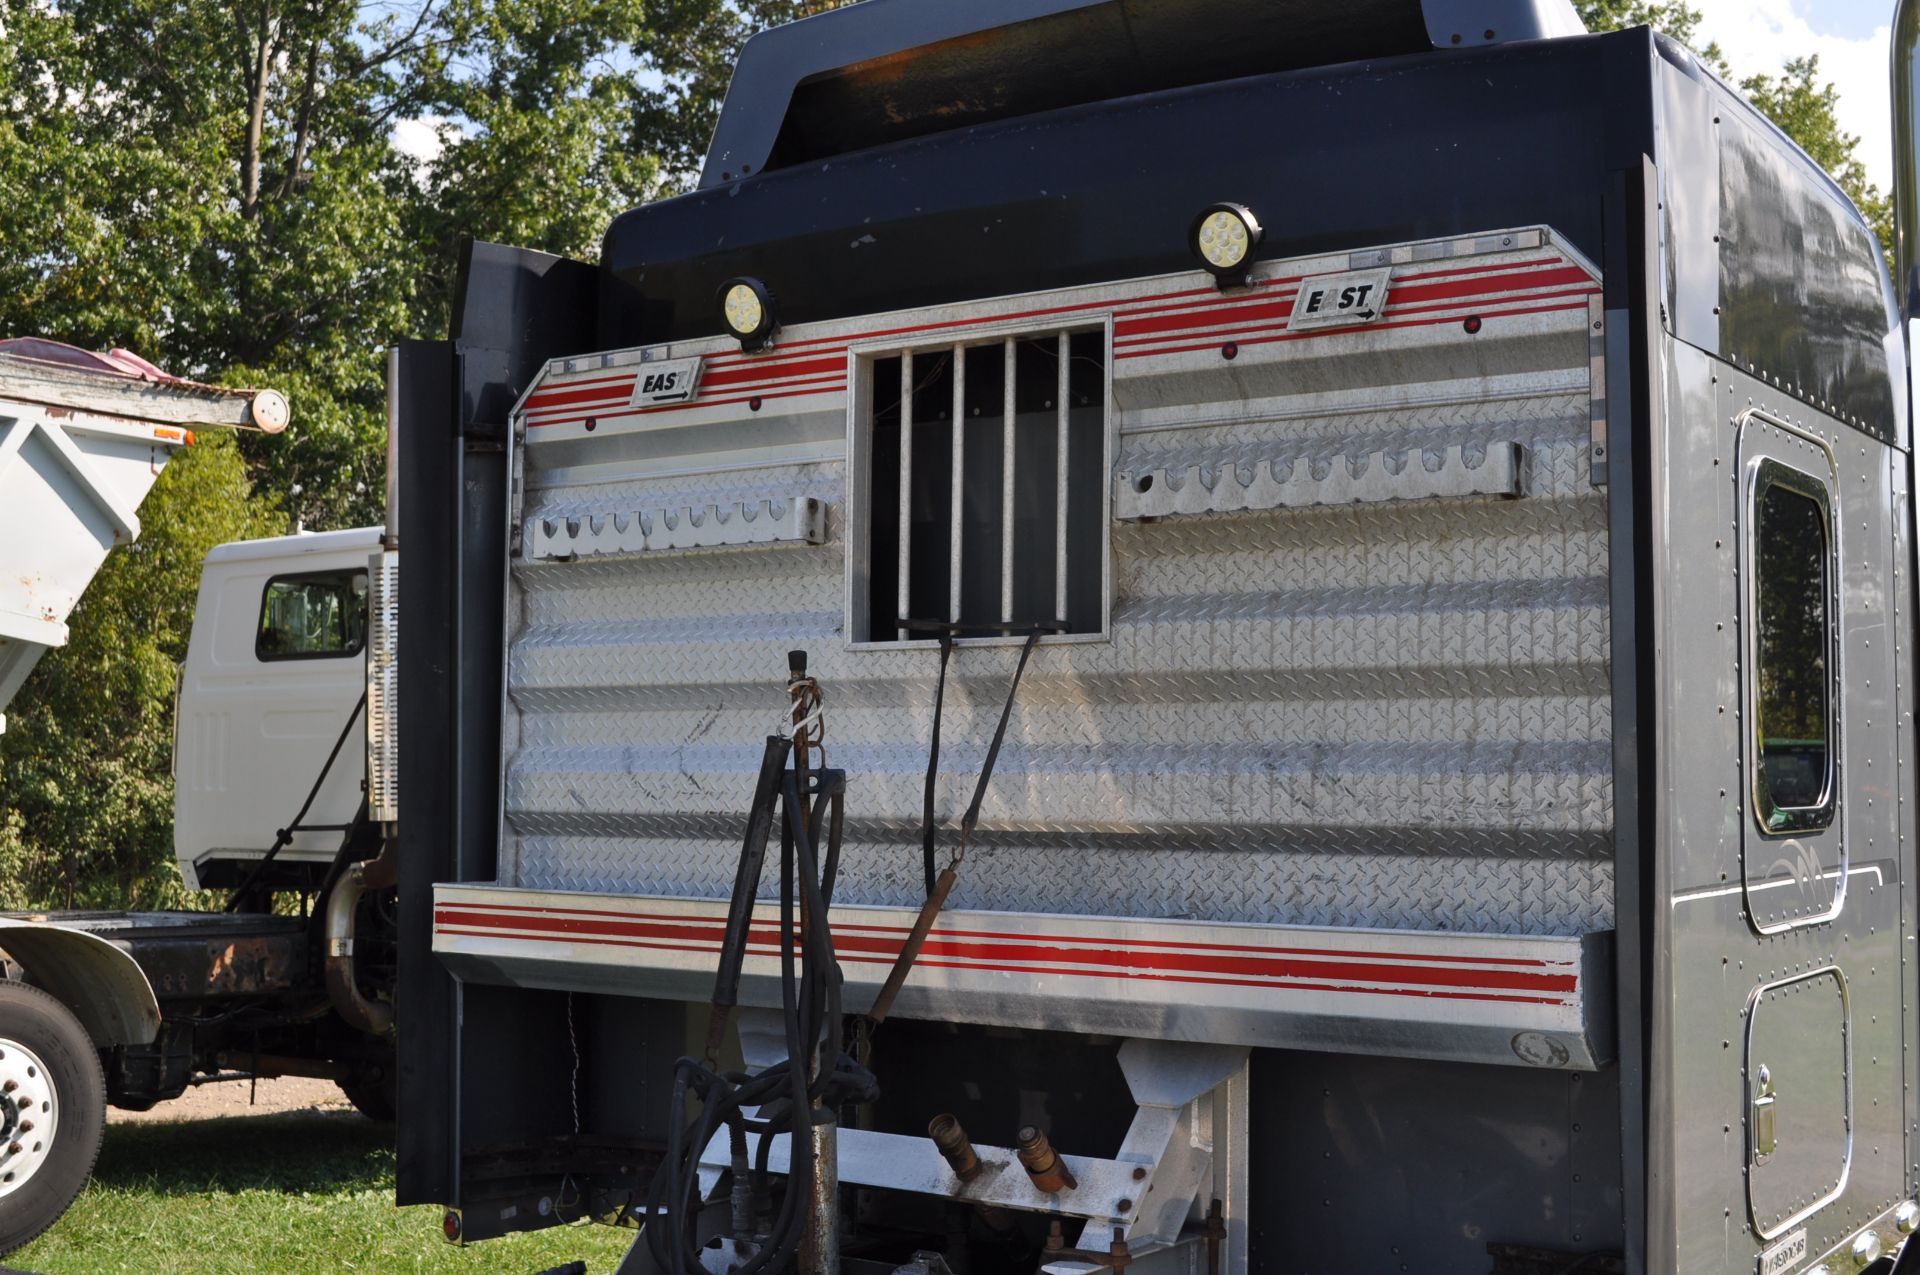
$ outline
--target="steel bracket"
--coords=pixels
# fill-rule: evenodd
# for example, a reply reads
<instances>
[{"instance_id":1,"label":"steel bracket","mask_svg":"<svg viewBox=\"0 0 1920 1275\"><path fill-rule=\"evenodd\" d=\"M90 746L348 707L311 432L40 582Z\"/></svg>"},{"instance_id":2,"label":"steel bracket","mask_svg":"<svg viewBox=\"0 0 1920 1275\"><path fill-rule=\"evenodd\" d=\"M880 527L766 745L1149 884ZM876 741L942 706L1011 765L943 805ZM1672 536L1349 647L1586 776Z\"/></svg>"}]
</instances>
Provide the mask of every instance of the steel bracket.
<instances>
[{"instance_id":1,"label":"steel bracket","mask_svg":"<svg viewBox=\"0 0 1920 1275\"><path fill-rule=\"evenodd\" d=\"M1118 1153L1111 1159L1062 1154L1077 1184L1069 1191L1042 1193L1021 1168L1013 1148L974 1144L983 1170L962 1182L928 1138L847 1128L837 1131L840 1183L919 1193L966 1203L1048 1214L1084 1222L1074 1254L1062 1253L1061 1271L1086 1269L1088 1251L1111 1263L1112 1244L1124 1242L1132 1262L1192 1238L1183 1234L1190 1224L1206 1225L1212 1202L1223 1199L1228 1271L1244 1269L1232 1259L1236 1249L1244 1258L1244 1205L1232 1192L1244 1182L1245 1166L1231 1161L1244 1153L1248 1047L1131 1038L1120 1047L1118 1060L1138 1108ZM784 1037L770 1011L747 1010L739 1018L743 1059L750 1069L759 1070L784 1056ZM703 1193L710 1197L732 1158L724 1132L703 1150L700 1170ZM789 1163L789 1135L781 1134L767 1151L770 1172L784 1173ZM758 1136L749 1135L750 1154L758 1154ZM1229 1149L1215 1154L1223 1139Z\"/></svg>"}]
</instances>

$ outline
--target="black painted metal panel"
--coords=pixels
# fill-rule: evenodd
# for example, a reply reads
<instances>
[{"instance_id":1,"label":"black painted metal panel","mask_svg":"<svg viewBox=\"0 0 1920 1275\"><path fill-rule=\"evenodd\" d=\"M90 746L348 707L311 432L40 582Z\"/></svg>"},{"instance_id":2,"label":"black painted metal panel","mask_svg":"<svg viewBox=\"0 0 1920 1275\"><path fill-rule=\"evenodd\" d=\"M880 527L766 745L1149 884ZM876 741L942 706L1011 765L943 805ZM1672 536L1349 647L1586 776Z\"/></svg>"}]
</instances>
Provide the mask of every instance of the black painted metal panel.
<instances>
[{"instance_id":1,"label":"black painted metal panel","mask_svg":"<svg viewBox=\"0 0 1920 1275\"><path fill-rule=\"evenodd\" d=\"M401 348L399 405L401 537L411 569L403 572L400 611L400 772L405 803L401 829L400 1070L399 1203L460 1203L459 1152L473 1134L461 1120L460 1096L469 1065L502 1052L500 1039L478 1039L460 1027L459 989L431 954L431 895L434 882L492 880L497 852L500 697L502 693L507 417L521 392L548 359L590 348L598 273L590 266L546 254L470 241L463 249L451 340L407 342ZM483 1083L498 1079L489 1061Z\"/></svg>"},{"instance_id":2,"label":"black painted metal panel","mask_svg":"<svg viewBox=\"0 0 1920 1275\"><path fill-rule=\"evenodd\" d=\"M600 347L617 348L720 332L717 289L728 277L753 274L770 284L782 322L792 323L1185 270L1199 272L1187 239L1196 212L1216 200L1250 204L1268 229L1261 256L1281 257L1535 224L1551 225L1590 256L1599 256L1600 184L1608 139L1624 130L1613 114L1650 129L1650 38L1644 31L1623 36L1559 40L1270 75L1077 107L900 143L766 174L638 209L616 220L605 238ZM1608 49L1616 49L1627 75L1608 71ZM1634 156L1652 149L1651 132L1635 137Z\"/></svg>"},{"instance_id":3,"label":"black painted metal panel","mask_svg":"<svg viewBox=\"0 0 1920 1275\"><path fill-rule=\"evenodd\" d=\"M399 604L399 783L406 802L399 830L399 937L397 1000L404 1025L398 1036L398 1204L438 1203L452 1199L453 1061L447 1044L455 1037L455 984L431 953L431 884L454 876L455 785L450 753L443 745L454 722L457 687L451 673L457 661L454 578L444 570L405 571ZM406 341L399 346L397 418L401 538L410 562L453 563L462 551L459 520L453 515L460 481L460 447L455 424L455 365L451 341Z\"/></svg>"},{"instance_id":4,"label":"black painted metal panel","mask_svg":"<svg viewBox=\"0 0 1920 1275\"><path fill-rule=\"evenodd\" d=\"M1741 111L1720 112L1721 242L1720 355L1888 442L1903 442L1903 423L1896 420L1889 351L1901 337L1881 247L1839 188L1770 126Z\"/></svg>"},{"instance_id":5,"label":"black painted metal panel","mask_svg":"<svg viewBox=\"0 0 1920 1275\"><path fill-rule=\"evenodd\" d=\"M1560 1252L1566 1271L1602 1269L1597 1259L1621 1251L1620 1147L1612 1117L1618 1101L1616 1072L1580 1073L1257 1049L1251 1060L1249 1110L1251 1206L1248 1213L1250 1270L1257 1275L1413 1272L1417 1275L1488 1275L1492 1242Z\"/></svg>"}]
</instances>

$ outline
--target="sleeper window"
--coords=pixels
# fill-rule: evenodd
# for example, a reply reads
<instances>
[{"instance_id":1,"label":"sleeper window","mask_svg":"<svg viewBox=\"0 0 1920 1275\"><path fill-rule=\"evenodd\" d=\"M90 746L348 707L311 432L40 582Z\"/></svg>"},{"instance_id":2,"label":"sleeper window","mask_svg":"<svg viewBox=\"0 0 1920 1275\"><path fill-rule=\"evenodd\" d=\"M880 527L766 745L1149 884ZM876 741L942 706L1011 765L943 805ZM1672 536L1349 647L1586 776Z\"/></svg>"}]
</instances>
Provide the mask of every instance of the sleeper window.
<instances>
[{"instance_id":1,"label":"sleeper window","mask_svg":"<svg viewBox=\"0 0 1920 1275\"><path fill-rule=\"evenodd\" d=\"M277 577L266 584L256 631L255 655L262 661L345 657L359 654L363 649L366 617L367 573L357 569Z\"/></svg>"},{"instance_id":2,"label":"sleeper window","mask_svg":"<svg viewBox=\"0 0 1920 1275\"><path fill-rule=\"evenodd\" d=\"M1767 832L1790 832L1822 827L1831 822L1833 807L1833 687L1832 540L1827 502L1820 486L1784 466L1767 464L1762 467L1754 498L1754 611L1756 663L1756 815Z\"/></svg>"}]
</instances>

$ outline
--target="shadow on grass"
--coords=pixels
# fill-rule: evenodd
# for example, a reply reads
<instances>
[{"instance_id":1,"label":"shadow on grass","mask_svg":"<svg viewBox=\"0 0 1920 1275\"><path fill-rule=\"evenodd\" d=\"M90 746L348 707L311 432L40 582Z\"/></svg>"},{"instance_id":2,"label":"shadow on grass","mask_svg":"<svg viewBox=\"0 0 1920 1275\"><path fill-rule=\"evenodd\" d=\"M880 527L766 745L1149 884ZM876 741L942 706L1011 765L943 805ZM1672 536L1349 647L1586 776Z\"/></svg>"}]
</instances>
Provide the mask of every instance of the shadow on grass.
<instances>
[{"instance_id":1,"label":"shadow on grass","mask_svg":"<svg viewBox=\"0 0 1920 1275\"><path fill-rule=\"evenodd\" d=\"M390 1188L394 1170L393 1127L350 1114L288 1113L270 1115L205 1119L183 1122L125 1123L108 1126L93 1178L102 1187L169 1195L198 1195L256 1190L291 1193L319 1193Z\"/></svg>"}]
</instances>

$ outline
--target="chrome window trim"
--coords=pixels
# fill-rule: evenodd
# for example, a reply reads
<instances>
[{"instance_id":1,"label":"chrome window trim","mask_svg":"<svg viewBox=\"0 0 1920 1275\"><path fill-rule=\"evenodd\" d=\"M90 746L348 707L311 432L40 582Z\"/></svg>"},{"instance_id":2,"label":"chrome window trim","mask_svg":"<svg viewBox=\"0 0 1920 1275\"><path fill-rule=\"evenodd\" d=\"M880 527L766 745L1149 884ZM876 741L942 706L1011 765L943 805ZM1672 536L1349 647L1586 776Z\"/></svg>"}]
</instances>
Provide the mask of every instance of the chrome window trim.
<instances>
[{"instance_id":1,"label":"chrome window trim","mask_svg":"<svg viewBox=\"0 0 1920 1275\"><path fill-rule=\"evenodd\" d=\"M1841 771L1842 714L1841 691L1840 529L1836 517L1831 452L1826 443L1762 413L1749 412L1741 427L1756 421L1797 436L1819 447L1830 461L1826 477L1773 456L1756 456L1745 463L1743 552L1746 568L1741 588L1746 666L1744 679L1749 713L1745 728L1750 744L1745 761L1751 816L1759 833L1775 839L1832 827L1838 820ZM1827 534L1826 613L1829 652L1827 686L1827 767L1821 800L1811 806L1776 807L1762 781L1762 742L1760 734L1759 561L1759 512L1761 499L1776 486L1813 501L1821 510ZM1785 816L1785 822L1773 823L1774 816Z\"/></svg>"}]
</instances>

